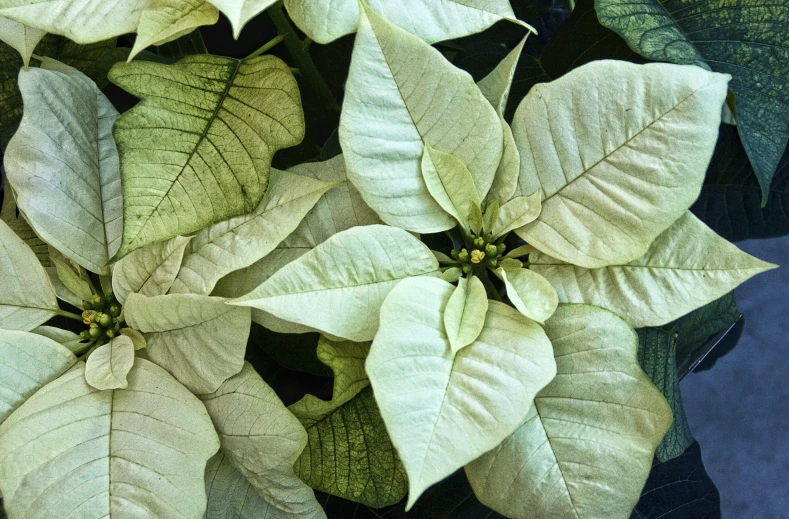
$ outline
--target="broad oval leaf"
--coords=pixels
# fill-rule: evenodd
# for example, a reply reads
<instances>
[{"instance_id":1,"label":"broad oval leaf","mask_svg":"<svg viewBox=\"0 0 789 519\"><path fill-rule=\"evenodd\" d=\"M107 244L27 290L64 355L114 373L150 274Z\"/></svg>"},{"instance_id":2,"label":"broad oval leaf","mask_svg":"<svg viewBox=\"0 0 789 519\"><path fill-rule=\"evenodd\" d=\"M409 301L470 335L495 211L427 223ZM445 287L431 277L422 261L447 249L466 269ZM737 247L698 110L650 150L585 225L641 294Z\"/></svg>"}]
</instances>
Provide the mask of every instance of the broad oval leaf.
<instances>
[{"instance_id":1,"label":"broad oval leaf","mask_svg":"<svg viewBox=\"0 0 789 519\"><path fill-rule=\"evenodd\" d=\"M588 269L565 263L538 252L530 255L531 269L548 279L555 288L562 303L586 303L606 308L620 315L634 327L659 326L682 316L724 295L752 276L776 267L739 250L736 246L721 238L690 213L686 212L684 216L655 240L647 253L637 260L597 269Z\"/></svg>"},{"instance_id":2,"label":"broad oval leaf","mask_svg":"<svg viewBox=\"0 0 789 519\"><path fill-rule=\"evenodd\" d=\"M737 127L761 186L763 201L767 201L771 180L789 139L789 47L784 36L789 30L789 5L768 0L750 0L744 3L710 2L695 0L596 0L595 5L600 23L621 35L633 49L650 59L681 64L692 64L732 75L730 86L735 95Z\"/></svg>"},{"instance_id":3,"label":"broad oval leaf","mask_svg":"<svg viewBox=\"0 0 789 519\"><path fill-rule=\"evenodd\" d=\"M119 258L146 244L190 233L228 218L248 213L256 208L267 188L271 158L278 149L297 144L303 139L304 121L296 81L285 63L273 56L264 56L244 61L208 55L187 56L173 65L141 61L115 65L109 74L110 80L142 101L118 119L114 131L121 157L126 222Z\"/></svg>"},{"instance_id":4,"label":"broad oval leaf","mask_svg":"<svg viewBox=\"0 0 789 519\"><path fill-rule=\"evenodd\" d=\"M241 372L228 380L214 393L200 397L213 421L220 438L222 451L231 459L236 467L267 501L286 513L305 518L317 516L326 518L311 489L294 475L294 464L306 445L307 435L304 428L282 403L274 391L260 377L249 363L245 363Z\"/></svg>"},{"instance_id":5,"label":"broad oval leaf","mask_svg":"<svg viewBox=\"0 0 789 519\"><path fill-rule=\"evenodd\" d=\"M124 303L129 294L136 293L149 297L166 294L173 285L180 268L185 249L192 238L179 236L166 241L154 243L137 249L117 262L113 267L112 289L119 302Z\"/></svg>"},{"instance_id":6,"label":"broad oval leaf","mask_svg":"<svg viewBox=\"0 0 789 519\"><path fill-rule=\"evenodd\" d=\"M513 434L497 447L466 466L466 472L476 495L482 503L511 518L523 519L537 517L548 519L572 517L588 519L627 518L638 500L650 470L654 451L671 423L671 412L663 397L641 370L636 359L637 340L634 330L619 317L603 309L582 305L563 305L547 323L546 331L553 344L557 367L556 378L538 393L525 419Z\"/></svg>"},{"instance_id":7,"label":"broad oval leaf","mask_svg":"<svg viewBox=\"0 0 789 519\"><path fill-rule=\"evenodd\" d=\"M251 265L274 250L277 245L299 226L301 221L326 191L336 185L315 179L272 169L268 189L256 210L248 215L239 216L203 229L197 233L187 249L180 269L172 287L172 293L189 293L210 294L218 280L231 272Z\"/></svg>"},{"instance_id":8,"label":"broad oval leaf","mask_svg":"<svg viewBox=\"0 0 789 519\"><path fill-rule=\"evenodd\" d=\"M235 305L251 306L270 313L277 317L319 330L335 336L358 342L372 341L378 327L379 309L387 295L401 279L432 273L438 270L438 262L426 246L406 231L397 228L380 225L353 227L337 234L279 270L260 286L245 296L229 301Z\"/></svg>"},{"instance_id":9,"label":"broad oval leaf","mask_svg":"<svg viewBox=\"0 0 789 519\"><path fill-rule=\"evenodd\" d=\"M518 229L532 222L538 218L542 209L541 202L541 192L539 190L528 196L518 196L511 199L500 207L499 214L495 224L490 231L495 238L503 236L513 230Z\"/></svg>"},{"instance_id":10,"label":"broad oval leaf","mask_svg":"<svg viewBox=\"0 0 789 519\"><path fill-rule=\"evenodd\" d=\"M453 291L453 286L435 277L403 280L388 296L381 310L381 327L373 343L366 367L384 422L409 476L409 495L407 508L411 507L424 490L497 445L513 432L524 418L534 397L555 375L555 365L550 342L541 327L504 304L490 301L484 328L475 342L453 355L444 329L443 314Z\"/></svg>"},{"instance_id":11,"label":"broad oval leaf","mask_svg":"<svg viewBox=\"0 0 789 519\"><path fill-rule=\"evenodd\" d=\"M99 390L118 389L126 389L128 385L127 376L134 363L135 357L135 346L131 338L124 335L120 335L109 342L99 347L91 353L87 360L85 368L85 378L89 385Z\"/></svg>"},{"instance_id":12,"label":"broad oval leaf","mask_svg":"<svg viewBox=\"0 0 789 519\"><path fill-rule=\"evenodd\" d=\"M0 293L0 328L29 331L53 317L58 310L57 298L48 276L33 252L24 242L4 221L0 220L0 286L4 287Z\"/></svg>"},{"instance_id":13,"label":"broad oval leaf","mask_svg":"<svg viewBox=\"0 0 789 519\"><path fill-rule=\"evenodd\" d=\"M223 12L230 21L233 28L233 34L234 38L238 39L242 29L247 22L272 5L277 2L275 0L208 0Z\"/></svg>"},{"instance_id":14,"label":"broad oval leaf","mask_svg":"<svg viewBox=\"0 0 789 519\"><path fill-rule=\"evenodd\" d=\"M225 305L224 299L191 294L176 294L146 298L142 295L131 293L126 301L124 312L129 325L145 335L147 355L151 360L171 373L183 384L194 393L203 394L213 392L226 380L239 372L242 368L251 321L249 309Z\"/></svg>"},{"instance_id":15,"label":"broad oval leaf","mask_svg":"<svg viewBox=\"0 0 789 519\"><path fill-rule=\"evenodd\" d=\"M42 388L0 425L0 484L6 509L11 517L42 517L57 509L57 515L94 519L113 517L164 517L176 519L201 519L206 503L204 476L206 463L218 449L219 441L202 403L162 369L144 359L138 359L129 375L128 389L100 391L86 384L84 364L80 363L72 370Z\"/></svg>"},{"instance_id":16,"label":"broad oval leaf","mask_svg":"<svg viewBox=\"0 0 789 519\"><path fill-rule=\"evenodd\" d=\"M215 24L219 18L219 13L215 6L205 0L149 0L147 9L142 12L136 31L137 35L132 49L129 55L130 60L149 45L160 45L174 40L194 30L199 26Z\"/></svg>"},{"instance_id":17,"label":"broad oval leaf","mask_svg":"<svg viewBox=\"0 0 789 519\"><path fill-rule=\"evenodd\" d=\"M27 26L23 24L4 17L0 17L0 40L11 46L20 53L25 67L29 65L30 58L33 53L35 48L46 34L46 31Z\"/></svg>"},{"instance_id":18,"label":"broad oval leaf","mask_svg":"<svg viewBox=\"0 0 789 519\"><path fill-rule=\"evenodd\" d=\"M0 424L39 389L60 376L76 363L76 358L68 349L49 338L38 334L19 331L0 330Z\"/></svg>"},{"instance_id":19,"label":"broad oval leaf","mask_svg":"<svg viewBox=\"0 0 789 519\"><path fill-rule=\"evenodd\" d=\"M530 193L542 188L542 211L538 219L519 230L518 234L541 251L576 265L592 268L633 260L644 254L652 241L682 215L698 196L717 136L721 107L726 96L728 76L693 67L664 64L636 65L620 61L596 61L574 70L554 82L535 85L517 109L513 130L521 158L521 176Z\"/></svg>"},{"instance_id":20,"label":"broad oval leaf","mask_svg":"<svg viewBox=\"0 0 789 519\"><path fill-rule=\"evenodd\" d=\"M556 291L549 281L535 271L524 268L508 270L503 268L498 271L505 284L507 295L514 306L525 316L542 324L554 313L558 305L558 296Z\"/></svg>"},{"instance_id":21,"label":"broad oval leaf","mask_svg":"<svg viewBox=\"0 0 789 519\"><path fill-rule=\"evenodd\" d=\"M488 301L485 287L477 276L463 277L458 280L458 284L448 301L445 309L443 322L450 345L452 353L455 354L461 349L475 341L481 332L484 326L488 309Z\"/></svg>"},{"instance_id":22,"label":"broad oval leaf","mask_svg":"<svg viewBox=\"0 0 789 519\"><path fill-rule=\"evenodd\" d=\"M25 107L21 125L7 147L4 160L8 178L16 192L18 205L38 235L70 259L92 272L108 274L108 260L118 249L123 228L121 180L116 146L111 130L118 113L92 80L77 70L50 59L44 59L44 68L33 68L19 73L19 84Z\"/></svg>"},{"instance_id":23,"label":"broad oval leaf","mask_svg":"<svg viewBox=\"0 0 789 519\"><path fill-rule=\"evenodd\" d=\"M501 124L495 111L476 86L469 75L453 66L436 50L418 38L393 25L368 8L362 12L349 75L339 132L350 179L359 190L367 203L388 224L419 232L436 232L454 227L453 220L430 195L419 170L425 144L456 157L468 168L482 197L489 191L502 153Z\"/></svg>"},{"instance_id":24,"label":"broad oval leaf","mask_svg":"<svg viewBox=\"0 0 789 519\"><path fill-rule=\"evenodd\" d=\"M516 20L508 0L404 0L396 2L385 0L365 0L369 7L391 22L430 43L460 37L479 32L503 19ZM325 44L342 36L356 31L360 16L358 0L285 0L285 6L296 24L314 41Z\"/></svg>"}]
</instances>

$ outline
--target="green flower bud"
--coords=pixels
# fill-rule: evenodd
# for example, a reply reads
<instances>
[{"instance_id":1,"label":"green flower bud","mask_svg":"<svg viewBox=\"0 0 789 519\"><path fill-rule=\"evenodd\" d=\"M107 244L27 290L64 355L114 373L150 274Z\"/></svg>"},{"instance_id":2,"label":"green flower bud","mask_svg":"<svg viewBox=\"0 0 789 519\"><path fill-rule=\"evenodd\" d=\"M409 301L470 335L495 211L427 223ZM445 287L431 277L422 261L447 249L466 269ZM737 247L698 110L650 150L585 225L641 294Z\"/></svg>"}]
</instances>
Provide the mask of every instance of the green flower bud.
<instances>
[{"instance_id":1,"label":"green flower bud","mask_svg":"<svg viewBox=\"0 0 789 519\"><path fill-rule=\"evenodd\" d=\"M96 320L100 326L104 327L108 327L112 322L112 318L110 315L102 313L98 313Z\"/></svg>"},{"instance_id":2,"label":"green flower bud","mask_svg":"<svg viewBox=\"0 0 789 519\"><path fill-rule=\"evenodd\" d=\"M485 240L488 244L489 243L493 241L493 234L491 233L489 233L485 235Z\"/></svg>"},{"instance_id":3,"label":"green flower bud","mask_svg":"<svg viewBox=\"0 0 789 519\"><path fill-rule=\"evenodd\" d=\"M488 265L493 268L497 267L499 262L497 258L493 258L488 261Z\"/></svg>"},{"instance_id":4,"label":"green flower bud","mask_svg":"<svg viewBox=\"0 0 789 519\"><path fill-rule=\"evenodd\" d=\"M505 244L504 243L500 243L497 247L498 251L498 254L504 254L507 248Z\"/></svg>"},{"instance_id":5,"label":"green flower bud","mask_svg":"<svg viewBox=\"0 0 789 519\"><path fill-rule=\"evenodd\" d=\"M121 307L120 306L116 304L112 304L109 308L109 314L113 317L117 317L119 316L121 311Z\"/></svg>"},{"instance_id":6,"label":"green flower bud","mask_svg":"<svg viewBox=\"0 0 789 519\"><path fill-rule=\"evenodd\" d=\"M462 268L463 273L468 274L470 274L471 273L473 269L471 265L469 264L465 264Z\"/></svg>"},{"instance_id":7,"label":"green flower bud","mask_svg":"<svg viewBox=\"0 0 789 519\"><path fill-rule=\"evenodd\" d=\"M468 261L469 259L469 253L467 249L463 248L458 255L458 259L463 262Z\"/></svg>"},{"instance_id":8,"label":"green flower bud","mask_svg":"<svg viewBox=\"0 0 789 519\"><path fill-rule=\"evenodd\" d=\"M459 254L457 250L453 249L450 254L452 258L457 259L458 259Z\"/></svg>"},{"instance_id":9,"label":"green flower bud","mask_svg":"<svg viewBox=\"0 0 789 519\"><path fill-rule=\"evenodd\" d=\"M83 300L82 305L83 310L90 310L94 309L92 304L90 300Z\"/></svg>"},{"instance_id":10,"label":"green flower bud","mask_svg":"<svg viewBox=\"0 0 789 519\"><path fill-rule=\"evenodd\" d=\"M96 339L100 337L101 336L103 332L102 331L98 326L93 323L90 328L89 331L89 335L92 339Z\"/></svg>"},{"instance_id":11,"label":"green flower bud","mask_svg":"<svg viewBox=\"0 0 789 519\"><path fill-rule=\"evenodd\" d=\"M488 256L493 256L495 257L498 253L498 247L494 244L490 243L485 246L485 251Z\"/></svg>"},{"instance_id":12,"label":"green flower bud","mask_svg":"<svg viewBox=\"0 0 789 519\"><path fill-rule=\"evenodd\" d=\"M486 243L486 242L482 237L478 237L474 240L474 244L476 247L481 249L481 248L485 247Z\"/></svg>"},{"instance_id":13,"label":"green flower bud","mask_svg":"<svg viewBox=\"0 0 789 519\"><path fill-rule=\"evenodd\" d=\"M104 333L105 333L106 337L111 339L116 336L116 332L115 331L111 329L107 329Z\"/></svg>"},{"instance_id":14,"label":"green flower bud","mask_svg":"<svg viewBox=\"0 0 789 519\"><path fill-rule=\"evenodd\" d=\"M100 295L95 295L91 298L90 302L93 307L97 309L102 307L104 303L103 299Z\"/></svg>"},{"instance_id":15,"label":"green flower bud","mask_svg":"<svg viewBox=\"0 0 789 519\"><path fill-rule=\"evenodd\" d=\"M87 330L83 330L80 334L80 338L84 339L88 339L90 336L89 331Z\"/></svg>"}]
</instances>

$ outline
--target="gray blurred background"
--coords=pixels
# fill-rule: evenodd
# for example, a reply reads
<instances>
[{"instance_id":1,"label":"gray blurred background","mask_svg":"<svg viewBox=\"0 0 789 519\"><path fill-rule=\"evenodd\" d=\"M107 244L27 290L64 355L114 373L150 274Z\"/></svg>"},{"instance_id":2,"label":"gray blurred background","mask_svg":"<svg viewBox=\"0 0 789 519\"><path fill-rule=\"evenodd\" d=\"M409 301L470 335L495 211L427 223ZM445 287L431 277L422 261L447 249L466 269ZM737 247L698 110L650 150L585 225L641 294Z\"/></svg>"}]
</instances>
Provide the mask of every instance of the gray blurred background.
<instances>
[{"instance_id":1,"label":"gray blurred background","mask_svg":"<svg viewBox=\"0 0 789 519\"><path fill-rule=\"evenodd\" d=\"M736 244L743 250L762 259L783 266L749 280L736 290L738 306L745 319L743 335L735 349L719 360L711 370L688 375L682 383L682 394L688 419L693 434L700 444L706 469L720 491L723 517L727 519L789 519L789 236L777 239L744 241Z\"/></svg>"}]
</instances>

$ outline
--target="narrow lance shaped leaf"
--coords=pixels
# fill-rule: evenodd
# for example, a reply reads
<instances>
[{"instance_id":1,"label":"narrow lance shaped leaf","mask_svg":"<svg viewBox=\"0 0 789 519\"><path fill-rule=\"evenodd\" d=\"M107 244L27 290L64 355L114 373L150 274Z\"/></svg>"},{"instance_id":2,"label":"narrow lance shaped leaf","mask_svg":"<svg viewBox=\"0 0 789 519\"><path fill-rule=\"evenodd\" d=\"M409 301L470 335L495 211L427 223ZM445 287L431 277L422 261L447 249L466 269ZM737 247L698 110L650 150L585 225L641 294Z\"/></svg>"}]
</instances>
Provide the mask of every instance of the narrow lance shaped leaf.
<instances>
[{"instance_id":1,"label":"narrow lance shaped leaf","mask_svg":"<svg viewBox=\"0 0 789 519\"><path fill-rule=\"evenodd\" d=\"M541 251L576 265L592 268L633 260L644 254L653 240L682 215L697 197L716 141L720 110L726 95L729 76L707 72L702 69L666 64L636 65L620 61L596 61L576 69L554 82L535 85L519 106L513 124L513 131L521 158L521 183L529 193L542 189L542 210L538 219L517 231L521 237ZM591 95L595 95L596 103L583 102Z\"/></svg>"},{"instance_id":2,"label":"narrow lance shaped leaf","mask_svg":"<svg viewBox=\"0 0 789 519\"><path fill-rule=\"evenodd\" d=\"M38 390L64 373L76 363L76 358L67 348L44 336L26 332L5 330L0 330L0 425L8 418L12 413Z\"/></svg>"},{"instance_id":3,"label":"narrow lance shaped leaf","mask_svg":"<svg viewBox=\"0 0 789 519\"><path fill-rule=\"evenodd\" d=\"M148 245L134 251L116 263L113 270L112 283L113 291L119 302L124 303L129 294L136 293L149 297L166 294L172 286L178 273L185 250L192 238L179 236L169 240Z\"/></svg>"},{"instance_id":4,"label":"narrow lance shaped leaf","mask_svg":"<svg viewBox=\"0 0 789 519\"><path fill-rule=\"evenodd\" d=\"M206 462L217 452L219 441L203 404L160 367L138 358L128 377L128 389L100 391L86 384L84 364L80 363L73 369L42 388L10 416L0 427L0 484L6 509L11 517L33 517L45 510L57 510L58 514L89 519L136 516L181 519L201 519L206 505L204 477ZM153 477L162 474L179 475L167 477Z\"/></svg>"},{"instance_id":5,"label":"narrow lance shaped leaf","mask_svg":"<svg viewBox=\"0 0 789 519\"><path fill-rule=\"evenodd\" d=\"M425 275L438 270L438 262L426 246L406 231L397 228L379 225L352 228L337 234L278 271L256 289L244 296L229 302L235 305L251 306L270 313L277 317L319 330L337 337L359 342L372 340L378 327L379 310L386 296L399 281L408 277Z\"/></svg>"},{"instance_id":6,"label":"narrow lance shaped leaf","mask_svg":"<svg viewBox=\"0 0 789 519\"><path fill-rule=\"evenodd\" d=\"M453 155L439 151L426 144L421 163L421 169L424 180L430 194L443 209L448 213L467 231L469 230L469 215L472 210L472 206L481 207L481 198L473 178L465 164Z\"/></svg>"},{"instance_id":7,"label":"narrow lance shaped leaf","mask_svg":"<svg viewBox=\"0 0 789 519\"><path fill-rule=\"evenodd\" d=\"M0 220L0 285L4 289L0 293L0 328L29 331L53 317L58 310L57 299L47 274L30 248L14 232L4 221Z\"/></svg>"},{"instance_id":8,"label":"narrow lance shaped leaf","mask_svg":"<svg viewBox=\"0 0 789 519\"><path fill-rule=\"evenodd\" d=\"M287 514L303 518L325 517L311 489L296 477L292 466L306 445L307 435L303 427L281 402L275 392L260 377L249 363L245 363L240 373L225 382L215 393L200 396L219 434L223 453L229 457L237 468L266 500Z\"/></svg>"},{"instance_id":9,"label":"narrow lance shaped leaf","mask_svg":"<svg viewBox=\"0 0 789 519\"><path fill-rule=\"evenodd\" d=\"M460 37L479 32L503 19L516 20L508 0L406 0L399 2L389 2L385 0L367 0L366 4L373 10L389 21L430 43ZM285 5L294 21L312 40L324 44L357 30L359 22L359 4L357 0L331 0L320 2L305 0L285 0Z\"/></svg>"},{"instance_id":10,"label":"narrow lance shaped leaf","mask_svg":"<svg viewBox=\"0 0 789 519\"><path fill-rule=\"evenodd\" d=\"M536 517L548 519L572 517L591 518L626 518L634 508L649 473L655 449L671 423L671 412L663 397L641 370L636 360L637 339L634 330L619 317L603 309L582 305L563 305L547 323L546 331L553 345L557 368L556 378L538 393L524 420L513 434L498 446L465 467L475 494L483 504L510 518L521 519Z\"/></svg>"},{"instance_id":11,"label":"narrow lance shaped leaf","mask_svg":"<svg viewBox=\"0 0 789 519\"><path fill-rule=\"evenodd\" d=\"M53 250L50 254L50 261L54 264L57 275L60 281L68 291L70 291L76 298L78 308L82 306L81 302L91 298L93 294L88 279L88 273L80 267L68 261L60 254Z\"/></svg>"},{"instance_id":12,"label":"narrow lance shaped leaf","mask_svg":"<svg viewBox=\"0 0 789 519\"><path fill-rule=\"evenodd\" d=\"M565 263L538 252L530 255L531 269L548 279L555 288L562 303L583 303L597 305L617 313L635 327L660 326L724 295L752 276L777 267L741 251L734 245L721 238L690 213L686 212L684 216L655 240L647 253L637 260L597 269L588 269Z\"/></svg>"},{"instance_id":13,"label":"narrow lance shaped leaf","mask_svg":"<svg viewBox=\"0 0 789 519\"><path fill-rule=\"evenodd\" d=\"M266 193L255 211L250 214L233 218L202 230L197 233L187 249L180 269L172 287L172 293L189 293L210 294L219 279L233 271L249 266L268 254L295 229L324 193L337 184L272 169L269 186Z\"/></svg>"},{"instance_id":14,"label":"narrow lance shaped leaf","mask_svg":"<svg viewBox=\"0 0 789 519\"><path fill-rule=\"evenodd\" d=\"M25 67L29 66L29 61L36 47L44 36L46 35L46 31L26 26L23 24L4 17L0 17L0 39L18 51L22 58Z\"/></svg>"},{"instance_id":15,"label":"narrow lance shaped leaf","mask_svg":"<svg viewBox=\"0 0 789 519\"><path fill-rule=\"evenodd\" d=\"M141 51L151 45L160 45L174 40L194 30L199 26L215 24L219 18L219 13L215 6L205 0L150 0L147 9L141 14L137 28L137 36L133 47L129 55L129 61Z\"/></svg>"},{"instance_id":16,"label":"narrow lance shaped leaf","mask_svg":"<svg viewBox=\"0 0 789 519\"><path fill-rule=\"evenodd\" d=\"M509 270L502 268L497 271L505 285L508 297L514 306L525 316L542 324L553 315L558 305L558 295L551 283L538 273L529 269L521 268Z\"/></svg>"},{"instance_id":17,"label":"narrow lance shaped leaf","mask_svg":"<svg viewBox=\"0 0 789 519\"><path fill-rule=\"evenodd\" d=\"M48 338L65 347L70 351L74 353L82 349L84 345L83 340L79 335L71 331L49 326L40 326L31 330L31 333L39 335Z\"/></svg>"},{"instance_id":18,"label":"narrow lance shaped leaf","mask_svg":"<svg viewBox=\"0 0 789 519\"><path fill-rule=\"evenodd\" d=\"M435 49L418 38L393 25L366 6L359 19L360 29L356 38L339 131L340 141L344 151L349 178L359 190L367 203L388 224L417 232L436 232L454 227L453 220L431 197L420 171L420 164L426 143L441 152L453 154L468 168L476 184L478 194L483 198L489 190L502 154L502 140L489 138L502 132L499 117L468 74L454 67ZM373 105L379 108L373 111L368 108Z\"/></svg>"},{"instance_id":19,"label":"narrow lance shaped leaf","mask_svg":"<svg viewBox=\"0 0 789 519\"><path fill-rule=\"evenodd\" d=\"M110 80L142 101L118 119L113 132L120 151L126 221L119 258L146 244L190 233L217 222L253 211L267 189L271 159L277 149L298 144L303 138L304 124L297 84L287 65L273 55L242 61L209 55L187 56L173 66L141 61L116 65L110 72Z\"/></svg>"},{"instance_id":20,"label":"narrow lance shaped leaf","mask_svg":"<svg viewBox=\"0 0 789 519\"><path fill-rule=\"evenodd\" d=\"M487 294L484 286L477 276L472 276L467 278L459 278L457 286L450 297L444 310L444 325L452 353L457 355L457 352L475 341L484 327L488 306Z\"/></svg>"},{"instance_id":21,"label":"narrow lance shaped leaf","mask_svg":"<svg viewBox=\"0 0 789 519\"><path fill-rule=\"evenodd\" d=\"M150 359L174 375L179 381L197 395L214 391L226 380L240 371L242 367L251 320L249 309L229 306L220 298L189 294L177 294L147 298L141 295L132 293L127 299L124 308L126 319L131 327L143 333L147 344L146 350Z\"/></svg>"},{"instance_id":22,"label":"narrow lance shaped leaf","mask_svg":"<svg viewBox=\"0 0 789 519\"><path fill-rule=\"evenodd\" d=\"M409 476L409 496L407 508L411 507L425 489L499 444L514 431L524 418L534 397L556 374L550 342L540 326L506 305L494 301L490 302L483 330L474 342L453 356L443 323L444 311L453 291L452 285L438 279L426 277L403 280L388 296L381 310L381 327L375 338L366 366L384 422Z\"/></svg>"},{"instance_id":23,"label":"narrow lance shaped leaf","mask_svg":"<svg viewBox=\"0 0 789 519\"><path fill-rule=\"evenodd\" d=\"M118 113L93 81L77 70L50 59L44 59L43 68L33 68L19 73L19 85L26 108L19 129L9 144L5 154L5 165L8 177L17 195L17 203L38 235L69 258L90 271L102 274L108 274L107 261L118 249L123 228L122 195L117 150L111 131Z\"/></svg>"},{"instance_id":24,"label":"narrow lance shaped leaf","mask_svg":"<svg viewBox=\"0 0 789 519\"><path fill-rule=\"evenodd\" d=\"M93 387L100 390L117 389L124 389L128 387L127 376L133 365L135 357L134 353L135 347L132 339L123 335L114 338L108 343L101 346L91 353L86 363L85 370L85 377L88 384Z\"/></svg>"}]
</instances>

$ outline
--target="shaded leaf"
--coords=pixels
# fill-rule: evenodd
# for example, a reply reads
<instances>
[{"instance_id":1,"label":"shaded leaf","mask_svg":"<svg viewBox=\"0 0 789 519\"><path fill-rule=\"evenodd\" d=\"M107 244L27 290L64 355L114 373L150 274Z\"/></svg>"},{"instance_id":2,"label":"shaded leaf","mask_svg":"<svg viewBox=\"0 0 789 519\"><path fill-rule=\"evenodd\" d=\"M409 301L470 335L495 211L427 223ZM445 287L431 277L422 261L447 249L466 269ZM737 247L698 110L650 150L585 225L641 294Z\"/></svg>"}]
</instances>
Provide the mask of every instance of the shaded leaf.
<instances>
[{"instance_id":1,"label":"shaded leaf","mask_svg":"<svg viewBox=\"0 0 789 519\"><path fill-rule=\"evenodd\" d=\"M149 297L166 294L172 286L178 273L185 250L192 238L179 236L169 240L155 243L139 248L123 258L114 265L112 280L113 291L119 302L124 303L129 294L136 293Z\"/></svg>"},{"instance_id":2,"label":"shaded leaf","mask_svg":"<svg viewBox=\"0 0 789 519\"><path fill-rule=\"evenodd\" d=\"M35 48L47 32L32 27L28 27L18 22L6 18L0 17L0 40L17 50L22 58L25 68L29 65L30 58L33 53Z\"/></svg>"},{"instance_id":3,"label":"shaded leaf","mask_svg":"<svg viewBox=\"0 0 789 519\"><path fill-rule=\"evenodd\" d=\"M7 185L3 191L3 197L2 210L0 210L0 217L26 244L35 254L41 264L45 267L51 266L47 244L43 242L33 230L23 216L18 210L11 187Z\"/></svg>"},{"instance_id":4,"label":"shaded leaf","mask_svg":"<svg viewBox=\"0 0 789 519\"><path fill-rule=\"evenodd\" d=\"M215 24L219 18L219 12L212 4L204 0L149 0L147 9L142 12L137 29L137 36L129 57L132 58L145 48L151 45L157 45L173 41L184 35L194 31L198 26Z\"/></svg>"}]
</instances>

